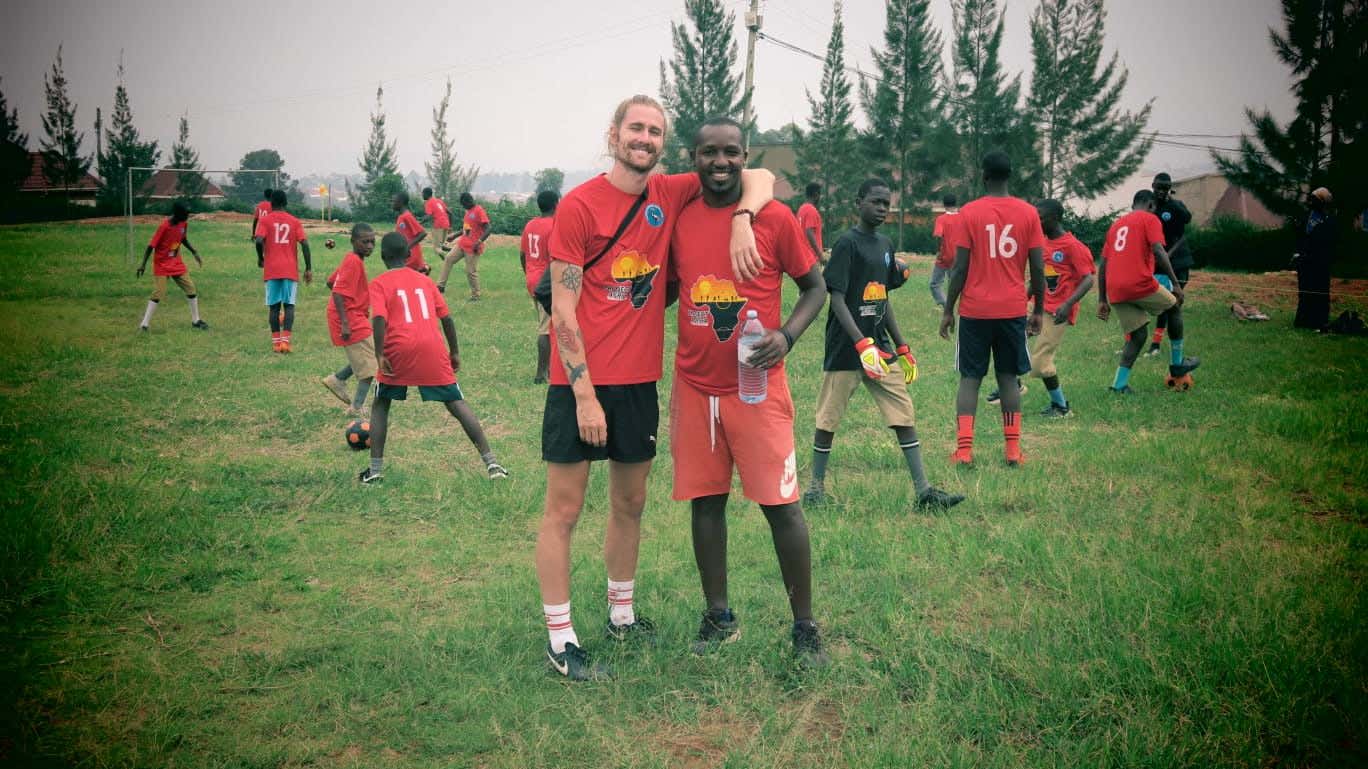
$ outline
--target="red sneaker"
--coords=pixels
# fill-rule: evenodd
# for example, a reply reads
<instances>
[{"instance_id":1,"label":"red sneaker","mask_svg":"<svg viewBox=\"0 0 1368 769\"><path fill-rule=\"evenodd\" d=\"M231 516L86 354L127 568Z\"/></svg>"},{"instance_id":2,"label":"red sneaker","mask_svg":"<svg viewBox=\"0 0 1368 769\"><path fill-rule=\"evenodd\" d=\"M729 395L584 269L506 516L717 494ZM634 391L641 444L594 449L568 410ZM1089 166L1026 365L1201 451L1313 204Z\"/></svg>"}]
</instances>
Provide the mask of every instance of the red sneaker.
<instances>
[{"instance_id":1,"label":"red sneaker","mask_svg":"<svg viewBox=\"0 0 1368 769\"><path fill-rule=\"evenodd\" d=\"M969 466L973 464L972 450L968 449L957 449L952 455L951 459L952 465L963 466Z\"/></svg>"}]
</instances>

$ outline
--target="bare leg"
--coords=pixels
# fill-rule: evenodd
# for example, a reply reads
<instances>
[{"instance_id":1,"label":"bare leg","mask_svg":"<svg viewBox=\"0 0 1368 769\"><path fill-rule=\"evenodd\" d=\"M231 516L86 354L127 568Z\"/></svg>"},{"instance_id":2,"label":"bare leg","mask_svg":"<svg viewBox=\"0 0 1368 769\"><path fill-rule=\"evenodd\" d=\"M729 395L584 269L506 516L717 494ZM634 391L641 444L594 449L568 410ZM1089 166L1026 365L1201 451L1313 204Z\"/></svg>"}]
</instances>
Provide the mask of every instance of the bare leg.
<instances>
[{"instance_id":1,"label":"bare leg","mask_svg":"<svg viewBox=\"0 0 1368 769\"><path fill-rule=\"evenodd\" d=\"M570 599L570 550L572 534L583 506L590 465L588 461L570 464L547 463L547 483L543 517L537 539L535 554L537 574L543 603L549 605L567 604Z\"/></svg>"},{"instance_id":2,"label":"bare leg","mask_svg":"<svg viewBox=\"0 0 1368 769\"><path fill-rule=\"evenodd\" d=\"M693 549L700 576L707 609L719 614L728 608L727 577L727 528L725 512L728 495L722 494L692 499L691 506Z\"/></svg>"},{"instance_id":3,"label":"bare leg","mask_svg":"<svg viewBox=\"0 0 1368 769\"><path fill-rule=\"evenodd\" d=\"M777 506L760 506L770 525L774 545L795 622L812 619L811 598L811 571L809 534L801 507L796 502Z\"/></svg>"},{"instance_id":4,"label":"bare leg","mask_svg":"<svg viewBox=\"0 0 1368 769\"><path fill-rule=\"evenodd\" d=\"M465 400L447 401L445 405L449 413L458 420L469 440L474 444L481 456L489 454L490 448L479 419Z\"/></svg>"},{"instance_id":5,"label":"bare leg","mask_svg":"<svg viewBox=\"0 0 1368 769\"><path fill-rule=\"evenodd\" d=\"M620 582L633 580L636 571L639 551L641 515L644 508L646 492L646 481L652 464L650 460L638 463L622 463L610 461L610 511L605 534L604 555L608 579Z\"/></svg>"}]
</instances>

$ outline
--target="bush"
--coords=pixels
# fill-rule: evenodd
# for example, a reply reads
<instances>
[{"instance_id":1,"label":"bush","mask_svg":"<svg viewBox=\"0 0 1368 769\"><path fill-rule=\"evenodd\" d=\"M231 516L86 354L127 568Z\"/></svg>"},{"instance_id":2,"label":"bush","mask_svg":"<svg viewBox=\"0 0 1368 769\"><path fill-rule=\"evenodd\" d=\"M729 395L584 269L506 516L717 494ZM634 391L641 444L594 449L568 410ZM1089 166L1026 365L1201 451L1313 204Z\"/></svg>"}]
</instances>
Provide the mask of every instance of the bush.
<instances>
[{"instance_id":1,"label":"bush","mask_svg":"<svg viewBox=\"0 0 1368 769\"><path fill-rule=\"evenodd\" d=\"M1296 236L1291 228L1262 229L1237 218L1223 217L1215 219L1205 227L1187 229L1187 240L1197 267L1260 272L1288 269L1290 259L1296 248Z\"/></svg>"},{"instance_id":2,"label":"bush","mask_svg":"<svg viewBox=\"0 0 1368 769\"><path fill-rule=\"evenodd\" d=\"M491 229L494 234L498 234L520 236L527 222L541 215L534 200L530 199L526 202L521 204L506 200L502 200L495 204L486 206L486 211L491 221ZM453 217L457 216L454 211Z\"/></svg>"}]
</instances>

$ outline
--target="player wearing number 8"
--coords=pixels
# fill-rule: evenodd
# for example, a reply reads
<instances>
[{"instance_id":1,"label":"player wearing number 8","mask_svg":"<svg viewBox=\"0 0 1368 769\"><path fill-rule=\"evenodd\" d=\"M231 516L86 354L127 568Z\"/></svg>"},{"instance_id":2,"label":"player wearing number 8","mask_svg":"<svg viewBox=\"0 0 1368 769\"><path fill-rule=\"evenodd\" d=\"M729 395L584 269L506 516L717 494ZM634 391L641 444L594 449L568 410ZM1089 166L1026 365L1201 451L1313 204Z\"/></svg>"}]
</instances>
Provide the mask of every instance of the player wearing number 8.
<instances>
[{"instance_id":1,"label":"player wearing number 8","mask_svg":"<svg viewBox=\"0 0 1368 769\"><path fill-rule=\"evenodd\" d=\"M971 465L974 423L979 389L991 356L1001 397L1006 462L1013 467L1024 462L1020 448L1021 399L1017 379L1032 369L1025 337L1039 333L1043 319L1045 283L1042 256L1045 241L1036 207L1007 193L1012 164L1005 152L993 151L983 157L983 179L987 195L963 206L957 220L947 225L947 236L955 246L956 254L940 326L941 337L948 339L955 326L955 305L962 299L956 358L961 377L956 400L958 447L951 460L956 464ZM1024 274L1028 264L1034 307L1028 322Z\"/></svg>"},{"instance_id":2,"label":"player wearing number 8","mask_svg":"<svg viewBox=\"0 0 1368 769\"><path fill-rule=\"evenodd\" d=\"M389 410L392 400L406 400L408 386L417 385L422 400L443 402L449 413L459 421L467 436L479 451L490 479L507 477L507 471L498 464L489 446L478 418L465 400L456 379L460 361L454 323L443 298L430 278L406 266L411 242L403 233L391 232L381 241L381 256L388 270L369 283L373 335L378 356L378 385L371 412L371 465L358 476L361 483L371 483L381 478Z\"/></svg>"}]
</instances>

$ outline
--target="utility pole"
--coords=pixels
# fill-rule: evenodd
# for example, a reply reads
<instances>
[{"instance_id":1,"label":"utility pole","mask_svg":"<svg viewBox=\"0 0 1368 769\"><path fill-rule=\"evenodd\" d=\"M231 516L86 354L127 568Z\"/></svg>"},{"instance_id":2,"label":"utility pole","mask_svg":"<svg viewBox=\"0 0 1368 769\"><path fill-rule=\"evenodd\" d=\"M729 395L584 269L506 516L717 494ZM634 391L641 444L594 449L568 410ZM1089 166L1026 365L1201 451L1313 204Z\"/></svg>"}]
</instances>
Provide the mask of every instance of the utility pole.
<instances>
[{"instance_id":1,"label":"utility pole","mask_svg":"<svg viewBox=\"0 0 1368 769\"><path fill-rule=\"evenodd\" d=\"M746 26L749 31L745 75L745 92L746 102L742 124L744 128L743 146L748 150L752 120L754 115L753 98L753 84L755 45L762 21L759 11L758 0L750 0L750 6L745 17Z\"/></svg>"}]
</instances>

